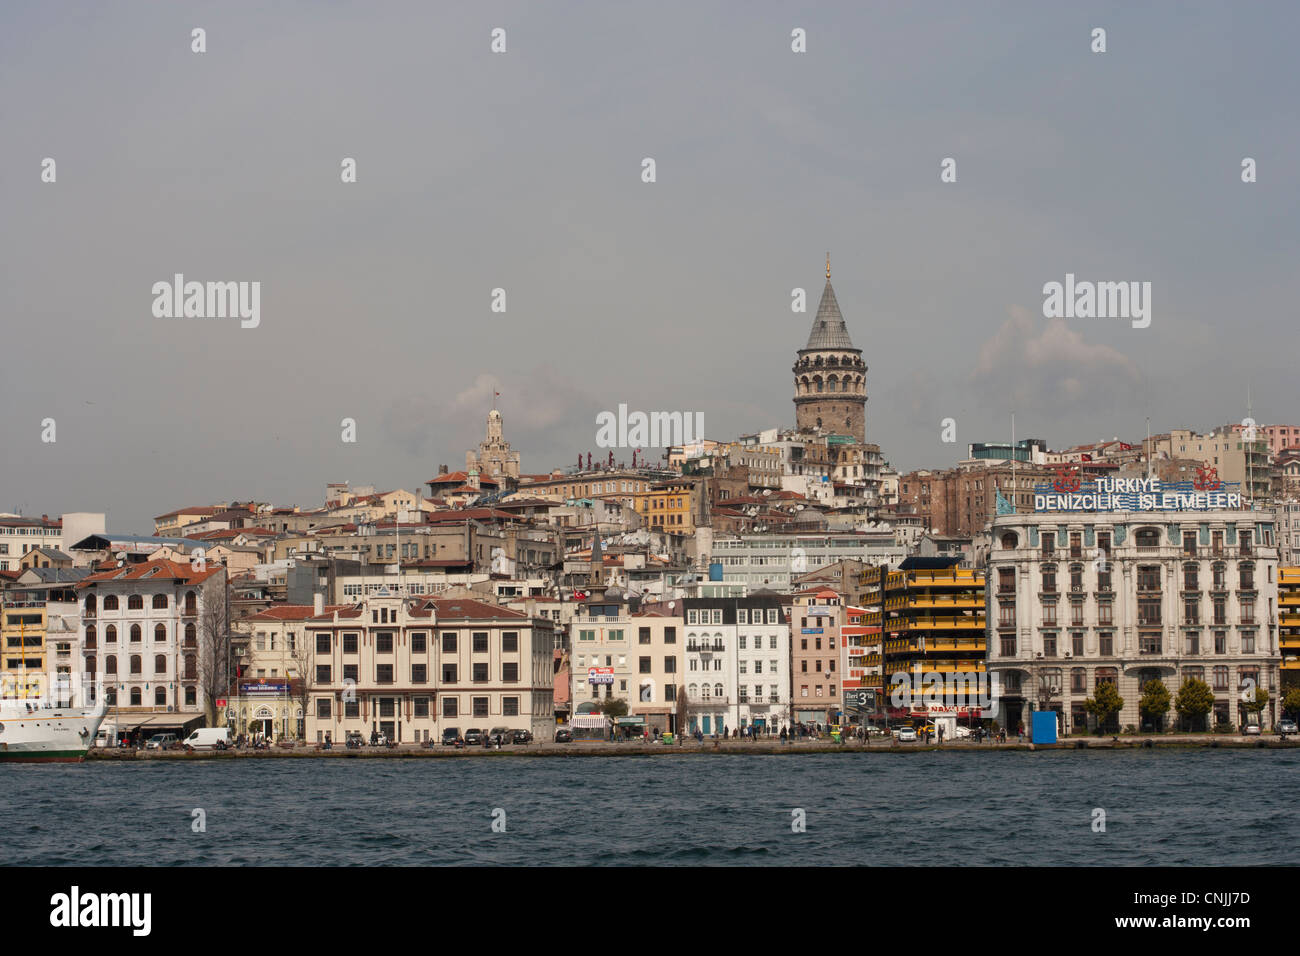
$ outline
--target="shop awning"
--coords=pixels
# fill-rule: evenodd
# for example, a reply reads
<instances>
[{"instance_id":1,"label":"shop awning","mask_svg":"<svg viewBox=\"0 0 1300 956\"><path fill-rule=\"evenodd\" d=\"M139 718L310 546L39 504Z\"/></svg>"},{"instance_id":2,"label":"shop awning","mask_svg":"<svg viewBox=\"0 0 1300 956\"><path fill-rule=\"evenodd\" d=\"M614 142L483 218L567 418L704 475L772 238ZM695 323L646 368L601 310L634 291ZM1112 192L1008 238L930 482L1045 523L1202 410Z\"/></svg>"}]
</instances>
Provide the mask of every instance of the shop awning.
<instances>
[{"instance_id":1,"label":"shop awning","mask_svg":"<svg viewBox=\"0 0 1300 956\"><path fill-rule=\"evenodd\" d=\"M571 726L575 729L606 729L608 726L608 719L603 715L588 715L581 714L574 715L571 721Z\"/></svg>"}]
</instances>

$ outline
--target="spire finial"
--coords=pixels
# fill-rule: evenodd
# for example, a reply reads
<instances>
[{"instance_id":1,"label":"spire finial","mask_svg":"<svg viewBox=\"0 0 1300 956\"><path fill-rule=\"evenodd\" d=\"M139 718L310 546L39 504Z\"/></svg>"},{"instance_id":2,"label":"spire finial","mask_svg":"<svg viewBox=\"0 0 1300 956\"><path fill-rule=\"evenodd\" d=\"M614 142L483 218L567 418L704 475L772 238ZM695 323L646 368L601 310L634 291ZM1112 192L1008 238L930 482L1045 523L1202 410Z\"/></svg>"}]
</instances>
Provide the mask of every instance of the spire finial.
<instances>
[{"instance_id":1,"label":"spire finial","mask_svg":"<svg viewBox=\"0 0 1300 956\"><path fill-rule=\"evenodd\" d=\"M826 271L826 276L829 281L831 275L830 258L830 254L828 250L827 254Z\"/></svg>"}]
</instances>

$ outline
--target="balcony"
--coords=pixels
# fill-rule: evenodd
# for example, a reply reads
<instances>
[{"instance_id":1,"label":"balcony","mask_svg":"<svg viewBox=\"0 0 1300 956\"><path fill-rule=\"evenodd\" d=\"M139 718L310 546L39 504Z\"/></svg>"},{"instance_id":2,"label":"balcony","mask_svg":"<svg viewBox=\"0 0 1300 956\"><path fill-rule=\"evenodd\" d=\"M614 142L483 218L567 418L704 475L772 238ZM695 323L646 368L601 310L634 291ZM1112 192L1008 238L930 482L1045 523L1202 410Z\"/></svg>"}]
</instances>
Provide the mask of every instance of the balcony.
<instances>
[{"instance_id":1,"label":"balcony","mask_svg":"<svg viewBox=\"0 0 1300 956\"><path fill-rule=\"evenodd\" d=\"M719 697L688 698L688 705L693 707L696 706L702 707L719 706L725 707L730 705L730 700L727 696Z\"/></svg>"}]
</instances>

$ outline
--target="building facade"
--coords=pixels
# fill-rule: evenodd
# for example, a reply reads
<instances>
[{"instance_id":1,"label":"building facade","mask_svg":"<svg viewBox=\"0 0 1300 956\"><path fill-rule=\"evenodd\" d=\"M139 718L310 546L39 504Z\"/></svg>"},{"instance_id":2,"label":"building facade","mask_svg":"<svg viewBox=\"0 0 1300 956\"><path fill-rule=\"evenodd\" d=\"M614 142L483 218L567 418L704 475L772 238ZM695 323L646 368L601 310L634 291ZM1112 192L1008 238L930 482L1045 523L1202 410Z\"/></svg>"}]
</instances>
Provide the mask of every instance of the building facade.
<instances>
[{"instance_id":1,"label":"building facade","mask_svg":"<svg viewBox=\"0 0 1300 956\"><path fill-rule=\"evenodd\" d=\"M686 668L683 678L687 699L687 732L698 732L708 735L756 727L760 732L775 733L788 723L789 696L789 627L785 619L780 598L774 595L753 595L741 598L689 598L684 600Z\"/></svg>"},{"instance_id":2,"label":"building facade","mask_svg":"<svg viewBox=\"0 0 1300 956\"><path fill-rule=\"evenodd\" d=\"M1029 724L1032 709L1056 710L1062 732L1084 731L1092 723L1083 706L1101 683L1114 683L1125 704L1109 730L1152 723L1139 714L1140 687L1152 679L1161 679L1173 697L1186 679L1196 677L1209 685L1215 696L1211 722L1240 725L1246 714L1240 696L1251 680L1272 695L1263 722L1270 727L1276 714L1280 656L1276 641L1278 576L1273 514L1264 510L1048 512L1000 516L994 521L988 573L988 667L1001 681L1000 721L1009 728ZM1177 715L1171 710L1160 725L1173 727Z\"/></svg>"}]
</instances>

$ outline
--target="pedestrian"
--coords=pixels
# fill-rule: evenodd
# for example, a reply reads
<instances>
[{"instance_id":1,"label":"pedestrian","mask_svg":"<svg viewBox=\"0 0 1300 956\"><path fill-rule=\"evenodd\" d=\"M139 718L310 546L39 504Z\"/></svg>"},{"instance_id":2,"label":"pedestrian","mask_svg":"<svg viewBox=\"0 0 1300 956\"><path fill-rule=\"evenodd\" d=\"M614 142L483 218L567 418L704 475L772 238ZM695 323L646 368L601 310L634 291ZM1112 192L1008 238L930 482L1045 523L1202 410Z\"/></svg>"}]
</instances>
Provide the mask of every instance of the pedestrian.
<instances>
[{"instance_id":1,"label":"pedestrian","mask_svg":"<svg viewBox=\"0 0 1300 956\"><path fill-rule=\"evenodd\" d=\"M941 746L944 739L944 729L941 725L938 729L938 741Z\"/></svg>"}]
</instances>

